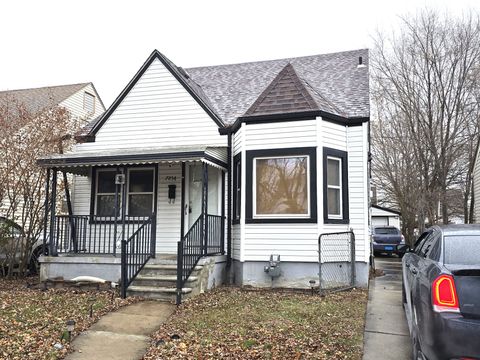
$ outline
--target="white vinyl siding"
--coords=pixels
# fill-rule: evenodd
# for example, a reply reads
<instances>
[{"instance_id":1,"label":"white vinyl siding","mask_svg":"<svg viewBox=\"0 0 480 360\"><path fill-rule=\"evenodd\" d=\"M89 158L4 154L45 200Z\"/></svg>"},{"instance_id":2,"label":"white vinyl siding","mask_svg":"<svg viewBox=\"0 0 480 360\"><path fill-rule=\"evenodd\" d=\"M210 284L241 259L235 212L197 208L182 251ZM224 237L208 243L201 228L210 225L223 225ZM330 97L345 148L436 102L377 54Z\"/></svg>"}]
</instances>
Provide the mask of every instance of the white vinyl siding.
<instances>
[{"instance_id":1,"label":"white vinyl siding","mask_svg":"<svg viewBox=\"0 0 480 360\"><path fill-rule=\"evenodd\" d=\"M177 250L177 243L180 239L182 201L181 200L181 164L159 164L159 179L157 199L157 218L156 241L156 253L171 253L176 254ZM168 184L176 184L176 198L174 203L169 203L168 198ZM165 177L169 177L169 179L177 179L173 182L164 182Z\"/></svg>"},{"instance_id":2,"label":"white vinyl siding","mask_svg":"<svg viewBox=\"0 0 480 360\"><path fill-rule=\"evenodd\" d=\"M325 121L322 121L321 126L321 134L320 132L321 137L322 147L332 148L344 151L347 151L347 143L346 139L347 135L347 129L345 126Z\"/></svg>"},{"instance_id":3,"label":"white vinyl siding","mask_svg":"<svg viewBox=\"0 0 480 360\"><path fill-rule=\"evenodd\" d=\"M235 155L242 151L242 150L244 146L244 140L245 126L241 126L239 130L232 135L232 151L233 155Z\"/></svg>"},{"instance_id":4,"label":"white vinyl siding","mask_svg":"<svg viewBox=\"0 0 480 360\"><path fill-rule=\"evenodd\" d=\"M90 213L91 184L91 176L84 176L74 175L73 181L72 198L72 206L74 215L89 215Z\"/></svg>"},{"instance_id":5,"label":"white vinyl siding","mask_svg":"<svg viewBox=\"0 0 480 360\"><path fill-rule=\"evenodd\" d=\"M242 191L242 217L239 225L233 225L233 254L235 259L242 261L268 261L270 254L280 254L282 261L301 262L318 262L318 236L323 233L353 230L356 237L356 260L364 262L368 261L368 195L367 191L368 123L359 126L347 127L318 119L312 120L242 125L241 129L233 137L233 154L242 152L242 160L245 159L245 150L270 149L313 146L317 148L317 211L318 223L245 224L245 190ZM323 224L323 146L348 152L348 177L350 224ZM245 171L242 175L242 184L245 184Z\"/></svg>"},{"instance_id":6,"label":"white vinyl siding","mask_svg":"<svg viewBox=\"0 0 480 360\"><path fill-rule=\"evenodd\" d=\"M302 121L297 121L259 124L250 124L243 127L244 131L244 146L245 150L271 149L276 148L284 148L317 146L316 133L316 120L306 120Z\"/></svg>"},{"instance_id":7,"label":"white vinyl siding","mask_svg":"<svg viewBox=\"0 0 480 360\"><path fill-rule=\"evenodd\" d=\"M368 161L368 123L365 123L361 126L357 126L349 127L347 133L348 139L348 164L349 194L349 209L350 227L354 230L356 245L356 260L368 262L369 253L368 222L369 224L368 181L367 163Z\"/></svg>"},{"instance_id":8,"label":"white vinyl siding","mask_svg":"<svg viewBox=\"0 0 480 360\"><path fill-rule=\"evenodd\" d=\"M198 103L160 61L156 58L97 133L95 142L81 144L76 147L77 152L97 150L135 148L196 145L227 146L227 136L219 135L218 126Z\"/></svg>"},{"instance_id":9,"label":"white vinyl siding","mask_svg":"<svg viewBox=\"0 0 480 360\"><path fill-rule=\"evenodd\" d=\"M69 110L72 115L74 119L78 121L80 125L85 125L89 121L101 115L105 110L92 84L89 84L77 92L60 103L59 105L64 107ZM95 102L95 110L93 114L89 112L84 109L84 92L88 92L96 97Z\"/></svg>"},{"instance_id":10,"label":"white vinyl siding","mask_svg":"<svg viewBox=\"0 0 480 360\"><path fill-rule=\"evenodd\" d=\"M268 261L271 254L280 254L282 261L315 262L318 260L317 243L318 239L317 230L317 224L294 224L289 223L285 224L246 224L245 231L245 241L244 239L245 250L244 261Z\"/></svg>"}]
</instances>

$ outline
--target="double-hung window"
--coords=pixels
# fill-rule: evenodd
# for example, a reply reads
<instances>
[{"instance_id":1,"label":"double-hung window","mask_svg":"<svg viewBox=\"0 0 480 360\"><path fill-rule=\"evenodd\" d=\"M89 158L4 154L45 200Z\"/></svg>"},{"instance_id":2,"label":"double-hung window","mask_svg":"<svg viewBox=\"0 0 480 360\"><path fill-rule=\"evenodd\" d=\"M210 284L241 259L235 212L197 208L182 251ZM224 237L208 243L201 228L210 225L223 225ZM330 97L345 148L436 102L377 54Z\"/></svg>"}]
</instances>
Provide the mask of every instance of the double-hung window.
<instances>
[{"instance_id":1,"label":"double-hung window","mask_svg":"<svg viewBox=\"0 0 480 360\"><path fill-rule=\"evenodd\" d=\"M154 171L152 168L148 169L143 168L141 169L128 169L128 178L127 197L128 201L127 206L127 212L128 216L140 217L149 216L152 214L154 202Z\"/></svg>"},{"instance_id":2,"label":"double-hung window","mask_svg":"<svg viewBox=\"0 0 480 360\"><path fill-rule=\"evenodd\" d=\"M96 186L95 205L96 203L95 212L96 216L103 217L115 217L115 181L116 169L98 169L96 172Z\"/></svg>"},{"instance_id":3,"label":"double-hung window","mask_svg":"<svg viewBox=\"0 0 480 360\"><path fill-rule=\"evenodd\" d=\"M146 217L152 214L154 207L154 174L155 172L153 168L131 168L126 170L126 202L125 207L127 216L136 217ZM115 217L115 196L116 192L115 177L117 173L116 169L97 169L95 173L95 186L94 209L96 217ZM122 194L119 186L118 193L119 199L117 216L121 215L122 203Z\"/></svg>"},{"instance_id":4,"label":"double-hung window","mask_svg":"<svg viewBox=\"0 0 480 360\"><path fill-rule=\"evenodd\" d=\"M256 150L247 152L247 182L246 187L247 193L246 222L316 222L316 175L315 168L316 148L288 148L286 149Z\"/></svg>"},{"instance_id":5,"label":"double-hung window","mask_svg":"<svg viewBox=\"0 0 480 360\"><path fill-rule=\"evenodd\" d=\"M324 173L324 221L327 223L348 223L348 196L347 161L347 153L336 149L324 148L323 153L324 159L323 163Z\"/></svg>"}]
</instances>

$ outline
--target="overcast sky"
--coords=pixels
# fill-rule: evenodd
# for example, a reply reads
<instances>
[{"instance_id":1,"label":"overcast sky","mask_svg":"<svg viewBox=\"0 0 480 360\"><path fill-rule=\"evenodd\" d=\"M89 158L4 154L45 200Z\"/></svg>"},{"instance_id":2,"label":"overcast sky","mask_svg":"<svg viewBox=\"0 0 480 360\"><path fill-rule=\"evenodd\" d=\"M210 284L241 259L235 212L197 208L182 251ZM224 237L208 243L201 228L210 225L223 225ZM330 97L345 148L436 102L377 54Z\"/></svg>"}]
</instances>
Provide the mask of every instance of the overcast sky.
<instances>
[{"instance_id":1,"label":"overcast sky","mask_svg":"<svg viewBox=\"0 0 480 360\"><path fill-rule=\"evenodd\" d=\"M457 15L469 9L480 10L480 0L341 0L291 1L238 0L149 1L143 0L128 1L84 0L80 1L17 0L0 2L0 90L5 90L92 81L108 107L155 47L179 66L192 67L300 56L371 47L371 37L377 28L390 29L398 22L398 16L429 6Z\"/></svg>"}]
</instances>

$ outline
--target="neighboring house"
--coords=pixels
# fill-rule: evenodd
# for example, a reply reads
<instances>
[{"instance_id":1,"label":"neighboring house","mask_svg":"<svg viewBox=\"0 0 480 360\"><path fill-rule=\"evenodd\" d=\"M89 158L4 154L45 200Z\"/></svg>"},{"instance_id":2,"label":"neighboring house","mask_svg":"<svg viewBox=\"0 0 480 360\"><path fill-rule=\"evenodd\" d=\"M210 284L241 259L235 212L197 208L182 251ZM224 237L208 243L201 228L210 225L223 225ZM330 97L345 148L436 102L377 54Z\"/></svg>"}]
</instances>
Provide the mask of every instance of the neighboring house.
<instances>
[{"instance_id":1,"label":"neighboring house","mask_svg":"<svg viewBox=\"0 0 480 360\"><path fill-rule=\"evenodd\" d=\"M207 255L214 255L210 269L216 275L205 286L217 285L223 281L226 266L235 284L261 286L308 287L310 279L318 279L318 239L320 234L353 229L356 239L356 273L358 286L366 286L368 279L369 241L368 233L369 215L368 176L369 119L368 49L278 60L185 69L178 67L158 51L154 51L105 114L87 126L72 152L40 159L39 163L55 172L62 170L75 174L72 215L56 218L54 207L49 214L52 236L50 255L70 253L69 257L49 256L44 258L42 277L91 275L117 281L121 278L124 290L133 281L128 291L143 294L154 292L169 279L179 291L188 292L183 286L188 283L197 263L208 264ZM281 276L273 281L263 270L272 254L281 256ZM144 266L149 272L163 268L154 282L144 276ZM170 274L176 265L176 276Z\"/></svg>"},{"instance_id":2,"label":"neighboring house","mask_svg":"<svg viewBox=\"0 0 480 360\"><path fill-rule=\"evenodd\" d=\"M56 106L64 107L69 111L74 119L87 122L99 116L105 111L105 107L94 86L93 83L81 83L74 84L14 90L0 91L0 105L4 102L13 100L26 106L27 110L33 113L40 111L45 108Z\"/></svg>"},{"instance_id":3,"label":"neighboring house","mask_svg":"<svg viewBox=\"0 0 480 360\"><path fill-rule=\"evenodd\" d=\"M10 105L14 102L23 105L30 114L35 114L45 109L51 108L56 106L65 108L70 114L71 120L77 123L77 127L88 123L93 119L105 112L105 107L92 82L35 88L0 91L0 106L4 106ZM3 199L3 203L0 209L0 216L4 215L9 206L8 199ZM21 215L15 215L13 221Z\"/></svg>"},{"instance_id":4,"label":"neighboring house","mask_svg":"<svg viewBox=\"0 0 480 360\"><path fill-rule=\"evenodd\" d=\"M393 226L400 230L400 212L395 210L376 205L371 205L371 222L372 226Z\"/></svg>"}]
</instances>

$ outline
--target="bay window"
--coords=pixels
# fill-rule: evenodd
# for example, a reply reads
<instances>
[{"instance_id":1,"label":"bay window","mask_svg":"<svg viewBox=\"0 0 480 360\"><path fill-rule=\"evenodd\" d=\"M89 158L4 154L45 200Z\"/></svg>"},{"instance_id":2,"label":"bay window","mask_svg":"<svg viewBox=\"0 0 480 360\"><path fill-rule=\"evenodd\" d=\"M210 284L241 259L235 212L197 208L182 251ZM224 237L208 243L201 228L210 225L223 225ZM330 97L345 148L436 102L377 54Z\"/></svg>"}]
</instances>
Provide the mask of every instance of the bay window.
<instances>
[{"instance_id":1,"label":"bay window","mask_svg":"<svg viewBox=\"0 0 480 360\"><path fill-rule=\"evenodd\" d=\"M316 195L315 148L291 148L287 149L256 150L247 152L247 209L247 222L316 222Z\"/></svg>"}]
</instances>

